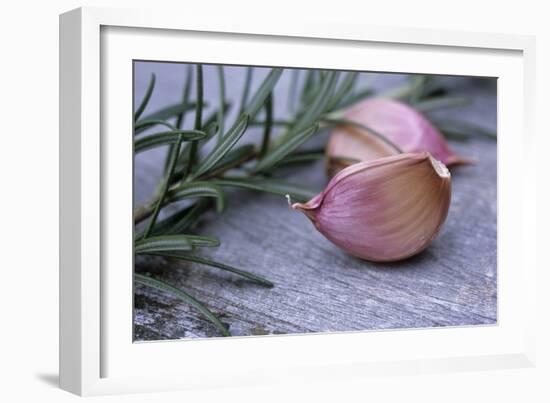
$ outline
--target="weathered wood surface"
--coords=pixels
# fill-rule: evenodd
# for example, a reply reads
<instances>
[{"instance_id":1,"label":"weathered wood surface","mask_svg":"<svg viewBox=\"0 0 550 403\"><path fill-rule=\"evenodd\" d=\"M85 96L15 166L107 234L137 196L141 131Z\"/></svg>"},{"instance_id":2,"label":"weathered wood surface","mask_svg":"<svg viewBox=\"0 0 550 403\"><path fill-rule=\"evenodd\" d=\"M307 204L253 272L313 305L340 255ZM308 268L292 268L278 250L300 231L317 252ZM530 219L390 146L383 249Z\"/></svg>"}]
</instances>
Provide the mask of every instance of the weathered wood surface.
<instances>
[{"instance_id":1,"label":"weathered wood surface","mask_svg":"<svg viewBox=\"0 0 550 403\"><path fill-rule=\"evenodd\" d=\"M303 215L289 209L285 198L241 190L230 193L227 210L220 216L206 215L199 233L218 237L222 242L221 247L204 251L217 260L263 275L275 283L274 289L263 288L238 277L207 267L155 258L138 258L136 265L187 291L208 305L227 325L233 335L254 335L419 327L494 324L497 318L496 159L496 142L480 137L465 143L452 142L452 146L460 155L477 161L474 165L454 169L452 203L447 221L434 243L423 253L406 261L390 264L369 263L347 255L321 236ZM191 337L220 336L215 328L191 307L165 294L137 285L135 300L135 340L152 340ZM493 82L490 86L478 80L451 78L458 92L472 96L475 102L470 106L439 113L477 123L489 129L496 129L496 90ZM139 100L151 71L156 71L158 85L150 110L176 101L180 98L184 70L181 65L149 65L136 68L136 94ZM136 160L135 198L136 204L147 198L158 178L163 155L155 152L145 154ZM320 190L326 182L323 163L319 162L294 171L289 178ZM236 71L228 71L228 94L240 94L242 80ZM216 77L206 70L206 97L216 100ZM384 76L373 84L383 87L399 81L400 77ZM276 108L285 111L286 88L282 87ZM280 87L288 86L288 77L284 77Z\"/></svg>"}]
</instances>

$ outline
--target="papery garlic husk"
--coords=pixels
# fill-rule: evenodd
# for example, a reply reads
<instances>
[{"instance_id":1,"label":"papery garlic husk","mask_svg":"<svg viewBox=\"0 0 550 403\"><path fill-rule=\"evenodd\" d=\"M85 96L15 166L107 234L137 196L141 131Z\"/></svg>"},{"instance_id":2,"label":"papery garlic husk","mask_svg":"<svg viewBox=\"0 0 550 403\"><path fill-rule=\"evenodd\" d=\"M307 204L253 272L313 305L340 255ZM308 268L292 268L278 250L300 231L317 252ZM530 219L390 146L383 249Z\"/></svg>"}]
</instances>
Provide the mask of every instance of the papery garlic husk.
<instances>
[{"instance_id":1,"label":"papery garlic husk","mask_svg":"<svg viewBox=\"0 0 550 403\"><path fill-rule=\"evenodd\" d=\"M451 150L444 137L434 125L420 113L409 105L394 100L381 98L371 98L356 104L344 114L344 118L366 126L382 135L404 152L419 152L426 151L448 166L466 164L470 162L458 156ZM351 165L352 161L367 161L400 153L397 149L367 130L349 125L342 125L334 128L326 148L327 160L327 169L330 176L347 166Z\"/></svg>"},{"instance_id":2,"label":"papery garlic husk","mask_svg":"<svg viewBox=\"0 0 550 403\"><path fill-rule=\"evenodd\" d=\"M352 255L371 261L383 262L396 261L410 257L422 251L432 242L446 219L451 198L451 176L447 167L428 153L424 152L403 154L355 164L342 170L329 182L324 191L306 203L294 203L291 208L304 212L311 220L315 226L326 238Z\"/></svg>"}]
</instances>

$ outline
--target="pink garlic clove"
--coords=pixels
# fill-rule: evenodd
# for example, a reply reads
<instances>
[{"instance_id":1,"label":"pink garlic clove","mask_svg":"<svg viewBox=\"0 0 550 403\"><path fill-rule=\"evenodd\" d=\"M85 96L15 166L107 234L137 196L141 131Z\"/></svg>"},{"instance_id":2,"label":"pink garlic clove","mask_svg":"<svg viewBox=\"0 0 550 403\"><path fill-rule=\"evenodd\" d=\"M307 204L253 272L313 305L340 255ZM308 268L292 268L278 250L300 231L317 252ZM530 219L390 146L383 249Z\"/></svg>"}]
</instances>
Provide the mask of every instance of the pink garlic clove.
<instances>
[{"instance_id":1,"label":"pink garlic clove","mask_svg":"<svg viewBox=\"0 0 550 403\"><path fill-rule=\"evenodd\" d=\"M434 158L427 152L403 154L357 163L342 170L330 181L324 191L306 203L294 203L292 208L303 212L309 217L317 229L329 240L351 254L366 260L384 262L401 260L412 256L424 250L433 240L446 219L451 197L451 176L446 166Z\"/></svg>"},{"instance_id":2,"label":"pink garlic clove","mask_svg":"<svg viewBox=\"0 0 550 403\"><path fill-rule=\"evenodd\" d=\"M442 134L420 113L408 105L391 99L372 98L361 102L349 109L344 118L366 126L383 135L404 152L429 152L437 159L449 166L469 163L469 161L459 157L451 150ZM348 159L366 161L397 154L397 150L370 132L361 128L343 125L337 127L333 130L326 149L326 153L329 158L328 173L332 175L344 167L352 164Z\"/></svg>"}]
</instances>

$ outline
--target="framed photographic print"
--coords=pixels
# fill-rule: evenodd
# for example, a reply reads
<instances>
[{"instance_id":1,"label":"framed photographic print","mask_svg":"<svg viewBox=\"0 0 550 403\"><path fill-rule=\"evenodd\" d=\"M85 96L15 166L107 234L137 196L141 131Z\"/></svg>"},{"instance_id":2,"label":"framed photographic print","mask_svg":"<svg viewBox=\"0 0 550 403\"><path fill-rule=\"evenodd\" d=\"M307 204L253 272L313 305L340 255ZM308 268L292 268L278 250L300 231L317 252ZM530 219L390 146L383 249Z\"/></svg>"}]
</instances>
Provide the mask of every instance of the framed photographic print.
<instances>
[{"instance_id":1,"label":"framed photographic print","mask_svg":"<svg viewBox=\"0 0 550 403\"><path fill-rule=\"evenodd\" d=\"M521 36L347 26L310 23L293 25L177 18L166 12L79 9L61 15L61 153L60 380L63 388L79 394L102 394L289 381L294 378L331 379L382 372L390 374L532 366L533 255L526 239L535 218L529 210L534 185L526 180L531 164L511 164L530 148L530 95L533 90L533 39Z\"/></svg>"}]
</instances>

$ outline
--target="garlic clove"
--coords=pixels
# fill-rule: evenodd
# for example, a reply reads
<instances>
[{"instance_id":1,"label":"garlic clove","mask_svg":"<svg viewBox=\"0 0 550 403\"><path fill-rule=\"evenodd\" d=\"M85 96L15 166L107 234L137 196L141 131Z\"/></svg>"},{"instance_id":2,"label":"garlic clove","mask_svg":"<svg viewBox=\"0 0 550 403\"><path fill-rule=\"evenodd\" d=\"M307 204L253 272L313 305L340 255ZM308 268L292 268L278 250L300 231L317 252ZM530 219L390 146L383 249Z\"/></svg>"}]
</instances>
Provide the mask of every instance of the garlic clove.
<instances>
[{"instance_id":1,"label":"garlic clove","mask_svg":"<svg viewBox=\"0 0 550 403\"><path fill-rule=\"evenodd\" d=\"M471 163L469 161L461 158L452 151L444 138L437 128L430 123L423 115L408 105L391 99L371 98L357 104L344 115L345 119L354 121L371 128L384 136L404 152L430 152L434 157L448 166ZM347 159L365 161L397 154L395 149L367 130L350 126L339 126L334 128L326 148L326 152L328 159L328 171L331 176L344 167L352 164Z\"/></svg>"},{"instance_id":2,"label":"garlic clove","mask_svg":"<svg viewBox=\"0 0 550 403\"><path fill-rule=\"evenodd\" d=\"M325 152L327 156L327 171L330 178L341 170L357 162L364 161L368 161L397 154L396 150L375 136L371 135L367 132L358 128L350 126L338 126L333 131L327 144Z\"/></svg>"},{"instance_id":3,"label":"garlic clove","mask_svg":"<svg viewBox=\"0 0 550 403\"><path fill-rule=\"evenodd\" d=\"M319 231L329 240L349 253L366 260L384 262L401 260L421 252L432 242L446 219L451 197L451 176L446 166L434 158L427 152L402 154L355 164L342 170L333 178L322 192L307 203L294 203L291 208L304 212Z\"/></svg>"}]
</instances>

